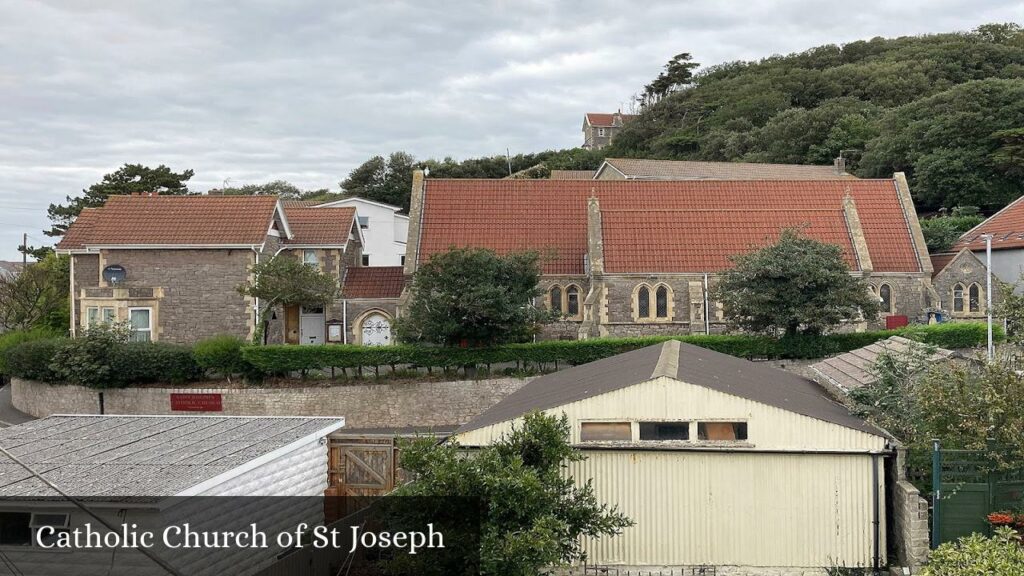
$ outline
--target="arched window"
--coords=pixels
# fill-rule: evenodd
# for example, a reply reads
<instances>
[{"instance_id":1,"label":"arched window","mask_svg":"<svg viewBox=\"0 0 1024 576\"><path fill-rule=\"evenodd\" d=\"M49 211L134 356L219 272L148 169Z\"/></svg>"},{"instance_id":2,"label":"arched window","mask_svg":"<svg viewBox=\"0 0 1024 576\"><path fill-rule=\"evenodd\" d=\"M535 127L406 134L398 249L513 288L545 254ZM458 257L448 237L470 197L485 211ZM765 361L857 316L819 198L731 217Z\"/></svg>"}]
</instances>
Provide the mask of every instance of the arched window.
<instances>
[{"instance_id":1,"label":"arched window","mask_svg":"<svg viewBox=\"0 0 1024 576\"><path fill-rule=\"evenodd\" d=\"M549 305L551 310L561 313L563 313L562 300L562 289L557 285L553 285L549 291Z\"/></svg>"},{"instance_id":2,"label":"arched window","mask_svg":"<svg viewBox=\"0 0 1024 576\"><path fill-rule=\"evenodd\" d=\"M981 308L980 304L981 300L981 287L976 283L972 283L969 288L968 295L969 293L969 312L980 312Z\"/></svg>"},{"instance_id":3,"label":"arched window","mask_svg":"<svg viewBox=\"0 0 1024 576\"><path fill-rule=\"evenodd\" d=\"M879 287L880 310L885 313L892 313L892 288L887 284L881 284Z\"/></svg>"},{"instance_id":4,"label":"arched window","mask_svg":"<svg viewBox=\"0 0 1024 576\"><path fill-rule=\"evenodd\" d=\"M579 315L579 289L576 285L571 285L566 288L566 316L575 317Z\"/></svg>"},{"instance_id":5,"label":"arched window","mask_svg":"<svg viewBox=\"0 0 1024 576\"><path fill-rule=\"evenodd\" d=\"M953 312L965 312L964 289L964 285L957 283L953 288Z\"/></svg>"},{"instance_id":6,"label":"arched window","mask_svg":"<svg viewBox=\"0 0 1024 576\"><path fill-rule=\"evenodd\" d=\"M650 292L648 287L642 286L637 293L637 309L639 318L650 318Z\"/></svg>"},{"instance_id":7,"label":"arched window","mask_svg":"<svg viewBox=\"0 0 1024 576\"><path fill-rule=\"evenodd\" d=\"M669 298L668 289L666 286L659 286L656 290L656 318L668 318L668 302Z\"/></svg>"}]
</instances>

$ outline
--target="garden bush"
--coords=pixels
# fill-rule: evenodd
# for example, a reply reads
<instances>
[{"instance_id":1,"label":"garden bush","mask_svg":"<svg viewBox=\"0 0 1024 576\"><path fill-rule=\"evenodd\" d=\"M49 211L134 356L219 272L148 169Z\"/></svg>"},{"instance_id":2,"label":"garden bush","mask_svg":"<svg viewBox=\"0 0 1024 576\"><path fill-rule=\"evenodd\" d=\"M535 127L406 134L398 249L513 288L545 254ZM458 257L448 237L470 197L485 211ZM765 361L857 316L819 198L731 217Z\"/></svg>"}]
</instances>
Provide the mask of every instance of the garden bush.
<instances>
[{"instance_id":1,"label":"garden bush","mask_svg":"<svg viewBox=\"0 0 1024 576\"><path fill-rule=\"evenodd\" d=\"M231 335L218 335L195 344L192 351L193 356L197 365L204 370L213 372L229 378L234 375L248 372L251 365L242 357L241 349L245 343L242 339Z\"/></svg>"},{"instance_id":2,"label":"garden bush","mask_svg":"<svg viewBox=\"0 0 1024 576\"><path fill-rule=\"evenodd\" d=\"M26 379L48 382L56 382L60 380L59 376L50 368L53 360L57 353L65 344L68 340L61 338L31 340L12 347L3 353L5 369L8 375Z\"/></svg>"},{"instance_id":3,"label":"garden bush","mask_svg":"<svg viewBox=\"0 0 1024 576\"><path fill-rule=\"evenodd\" d=\"M37 328L30 330L20 330L8 332L0 334L0 377L9 375L5 359L6 355L6 351L26 342L58 338L62 335L53 329L47 328Z\"/></svg>"},{"instance_id":4,"label":"garden bush","mask_svg":"<svg viewBox=\"0 0 1024 576\"><path fill-rule=\"evenodd\" d=\"M928 564L923 573L928 576L1024 576L1024 548L1021 544L1019 536L1010 528L998 528L993 538L987 538L977 533L960 539L955 543L945 543L932 552Z\"/></svg>"}]
</instances>

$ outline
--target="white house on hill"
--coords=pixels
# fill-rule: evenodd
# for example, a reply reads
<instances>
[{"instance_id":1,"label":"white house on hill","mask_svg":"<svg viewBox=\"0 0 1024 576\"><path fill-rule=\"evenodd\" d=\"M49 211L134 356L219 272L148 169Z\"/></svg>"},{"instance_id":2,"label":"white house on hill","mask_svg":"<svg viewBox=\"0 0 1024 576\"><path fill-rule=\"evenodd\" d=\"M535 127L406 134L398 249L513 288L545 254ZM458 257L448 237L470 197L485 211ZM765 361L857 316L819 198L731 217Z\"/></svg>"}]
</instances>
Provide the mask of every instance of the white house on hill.
<instances>
[{"instance_id":1,"label":"white house on hill","mask_svg":"<svg viewBox=\"0 0 1024 576\"><path fill-rule=\"evenodd\" d=\"M353 197L317 205L317 207L353 207L357 209L358 217L364 240L362 259L362 266L400 266L404 265L409 222L409 217L399 213L402 208L357 197Z\"/></svg>"}]
</instances>

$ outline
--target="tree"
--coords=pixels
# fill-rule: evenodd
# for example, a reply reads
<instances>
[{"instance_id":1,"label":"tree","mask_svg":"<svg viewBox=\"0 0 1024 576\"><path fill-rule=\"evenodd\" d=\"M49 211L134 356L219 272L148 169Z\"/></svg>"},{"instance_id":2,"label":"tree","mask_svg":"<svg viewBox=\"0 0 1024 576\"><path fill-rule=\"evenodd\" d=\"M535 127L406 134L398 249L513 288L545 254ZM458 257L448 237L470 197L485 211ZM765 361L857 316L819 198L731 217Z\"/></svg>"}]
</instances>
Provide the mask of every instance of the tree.
<instances>
[{"instance_id":1,"label":"tree","mask_svg":"<svg viewBox=\"0 0 1024 576\"><path fill-rule=\"evenodd\" d=\"M151 168L138 164L126 164L114 172L105 175L101 181L83 190L83 196L67 197L67 205L51 204L48 210L49 217L53 224L51 230L44 232L49 236L62 236L84 207L101 207L109 196L146 192L180 195L188 194L187 182L194 174L193 170L186 170L177 174L163 164L155 168Z\"/></svg>"},{"instance_id":2,"label":"tree","mask_svg":"<svg viewBox=\"0 0 1024 576\"><path fill-rule=\"evenodd\" d=\"M920 223L928 250L932 253L946 251L956 243L963 234L984 221L984 217L978 215L976 207L958 207L953 210L952 214L929 218L921 218Z\"/></svg>"},{"instance_id":3,"label":"tree","mask_svg":"<svg viewBox=\"0 0 1024 576\"><path fill-rule=\"evenodd\" d=\"M799 333L819 334L845 320L853 320L861 315L870 320L877 316L879 304L864 281L851 275L839 246L820 242L803 236L795 230L788 229L783 231L777 243L733 258L734 266L723 274L716 288L716 298L722 302L725 315L737 326L747 331L792 336Z\"/></svg>"},{"instance_id":4,"label":"tree","mask_svg":"<svg viewBox=\"0 0 1024 576\"><path fill-rule=\"evenodd\" d=\"M699 63L692 62L692 56L688 53L680 53L675 56L665 65L664 70L650 83L646 85L640 99L641 106L657 102L671 92L691 83L694 70L699 67Z\"/></svg>"},{"instance_id":5,"label":"tree","mask_svg":"<svg viewBox=\"0 0 1024 576\"><path fill-rule=\"evenodd\" d=\"M266 329L270 312L277 306L304 305L326 305L337 297L339 289L337 279L320 271L316 267L305 264L290 254L280 254L255 264L251 269L251 280L238 288L239 293L259 300L259 317L261 321L253 337L254 343L266 343Z\"/></svg>"},{"instance_id":6,"label":"tree","mask_svg":"<svg viewBox=\"0 0 1024 576\"><path fill-rule=\"evenodd\" d=\"M422 440L403 447L402 466L414 479L396 492L400 496L428 497L448 503L468 503L474 510L447 510L451 515L469 515L483 511L479 540L480 574L495 576L536 576L545 568L584 561L583 537L616 536L634 523L615 508L598 502L590 480L578 485L563 473L568 463L581 461L585 457L569 444L569 426L567 418L534 413L526 415L522 424L491 445L475 451L470 459L464 456L459 445L452 441L438 446L435 441ZM460 570L439 570L433 573L456 574Z\"/></svg>"},{"instance_id":7,"label":"tree","mask_svg":"<svg viewBox=\"0 0 1024 576\"><path fill-rule=\"evenodd\" d=\"M8 330L28 330L34 328L48 328L65 332L70 324L69 307L69 257L50 254L41 261L27 265L16 275L0 276L0 328Z\"/></svg>"},{"instance_id":8,"label":"tree","mask_svg":"<svg viewBox=\"0 0 1024 576\"><path fill-rule=\"evenodd\" d=\"M293 184L283 180L276 180L261 184L250 184L234 187L228 187L211 189L208 193L212 195L273 195L288 200L327 200L337 198L340 194L332 193L326 188L314 190L303 190Z\"/></svg>"},{"instance_id":9,"label":"tree","mask_svg":"<svg viewBox=\"0 0 1024 576\"><path fill-rule=\"evenodd\" d=\"M553 320L552 313L533 306L533 299L541 294L538 288L541 272L539 255L533 252L513 253L501 256L488 249L462 248L434 255L416 271L411 285L412 301L407 310L397 321L396 332L403 341L451 345L469 344L474 346L526 341L539 331L541 325Z\"/></svg>"},{"instance_id":10,"label":"tree","mask_svg":"<svg viewBox=\"0 0 1024 576\"><path fill-rule=\"evenodd\" d=\"M340 185L346 196L356 196L395 206L399 206L408 211L410 202L412 179L416 159L404 152L394 152L386 159L382 156L376 156L354 169Z\"/></svg>"}]
</instances>

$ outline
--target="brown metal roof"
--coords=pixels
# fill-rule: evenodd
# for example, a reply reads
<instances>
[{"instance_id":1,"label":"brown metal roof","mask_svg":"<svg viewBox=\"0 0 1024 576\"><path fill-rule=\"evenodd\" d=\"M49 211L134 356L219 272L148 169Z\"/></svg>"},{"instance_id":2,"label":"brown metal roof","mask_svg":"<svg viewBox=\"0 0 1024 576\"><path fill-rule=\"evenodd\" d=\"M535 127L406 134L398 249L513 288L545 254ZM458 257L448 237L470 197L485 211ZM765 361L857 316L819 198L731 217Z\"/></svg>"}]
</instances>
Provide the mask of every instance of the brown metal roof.
<instances>
[{"instance_id":1,"label":"brown metal roof","mask_svg":"<svg viewBox=\"0 0 1024 576\"><path fill-rule=\"evenodd\" d=\"M888 438L889 435L851 414L847 408L830 397L826 390L812 380L775 368L670 339L665 342L571 368L535 379L459 429L456 434L515 419L533 411L546 410L665 376L690 384L704 387L859 431Z\"/></svg>"}]
</instances>

